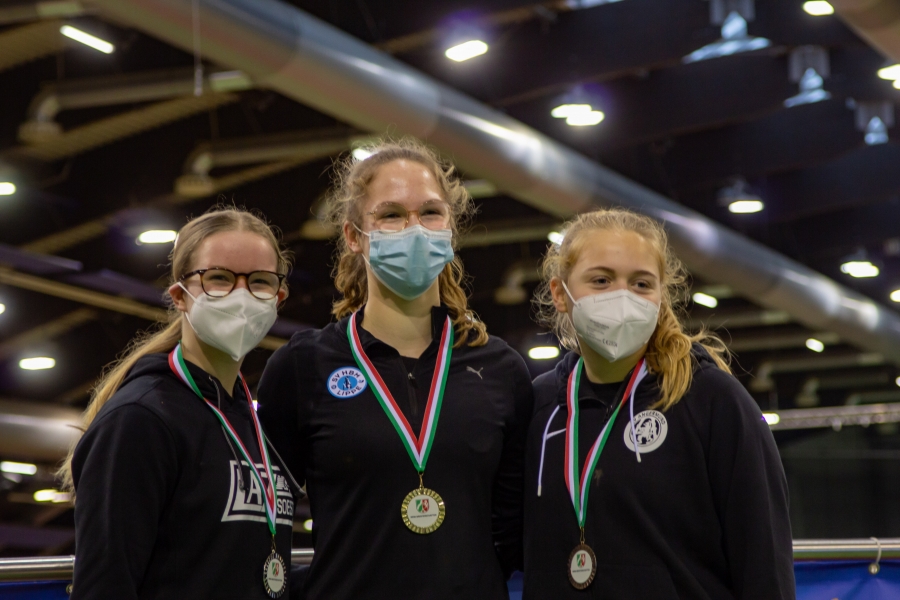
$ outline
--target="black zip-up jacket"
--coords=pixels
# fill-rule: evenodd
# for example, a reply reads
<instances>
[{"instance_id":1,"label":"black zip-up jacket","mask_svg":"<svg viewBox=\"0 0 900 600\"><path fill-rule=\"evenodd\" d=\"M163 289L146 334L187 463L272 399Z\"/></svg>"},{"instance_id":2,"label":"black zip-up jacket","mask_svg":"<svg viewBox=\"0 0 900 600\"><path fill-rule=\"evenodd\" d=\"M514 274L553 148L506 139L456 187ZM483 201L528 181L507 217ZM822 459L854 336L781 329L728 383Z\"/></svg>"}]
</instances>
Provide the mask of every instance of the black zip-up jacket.
<instances>
[{"instance_id":1,"label":"black zip-up jacket","mask_svg":"<svg viewBox=\"0 0 900 600\"><path fill-rule=\"evenodd\" d=\"M492 600L507 599L506 576L521 559L522 468L526 427L533 405L530 377L522 357L502 341L493 337L482 347L463 345L454 349L437 429L424 476L424 485L441 495L446 505L446 517L440 529L424 536L408 530L401 518L401 502L419 483L418 474L399 437L355 363L346 333L348 317L321 330L299 332L270 358L259 389L260 415L269 434L293 473L305 482L311 505L315 554L305 585L308 600L378 599L435 600L445 599ZM416 362L407 366L396 350L359 327L361 343L418 436L447 309L437 306L432 312L433 342Z\"/></svg>"},{"instance_id":2,"label":"black zip-up jacket","mask_svg":"<svg viewBox=\"0 0 900 600\"><path fill-rule=\"evenodd\" d=\"M105 600L268 599L263 582L263 564L271 552L272 540L265 518L262 492L238 449L233 452L215 415L169 368L166 354L152 354L140 359L117 391L98 414L76 447L72 466L76 489L76 554L72 600ZM239 382L233 398L223 391L218 381L189 361L187 367L204 396L222 409L265 478L248 403ZM278 494L276 538L277 551L289 564L294 503L292 488L274 454L270 453Z\"/></svg>"},{"instance_id":3,"label":"black zip-up jacket","mask_svg":"<svg viewBox=\"0 0 900 600\"><path fill-rule=\"evenodd\" d=\"M637 462L630 430L630 405L623 406L612 429L590 485L584 540L597 555L598 568L595 580L586 590L578 591L568 582L567 559L579 541L579 529L564 478L565 429L567 417L566 382L579 356L570 352L554 370L535 379L535 412L529 428L526 461L524 599L529 600L600 598L607 600L793 600L795 596L787 486L780 458L772 435L756 403L734 377L717 368L706 352L695 344L693 355L697 362L690 390L676 405L664 413L650 409L660 396L656 377L650 372L636 390L634 412L641 463ZM589 449L624 392L624 383L602 400L583 373L580 386L579 473Z\"/></svg>"}]
</instances>

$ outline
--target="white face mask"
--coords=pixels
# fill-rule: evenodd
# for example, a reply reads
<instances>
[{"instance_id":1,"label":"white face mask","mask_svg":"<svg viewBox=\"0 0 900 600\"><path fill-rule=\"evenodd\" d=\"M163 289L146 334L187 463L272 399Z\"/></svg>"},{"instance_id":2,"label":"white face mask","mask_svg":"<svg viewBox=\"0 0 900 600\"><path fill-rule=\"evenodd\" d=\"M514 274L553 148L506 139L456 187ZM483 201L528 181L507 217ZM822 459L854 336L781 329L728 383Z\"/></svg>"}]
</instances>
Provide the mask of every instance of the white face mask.
<instances>
[{"instance_id":1,"label":"white face mask","mask_svg":"<svg viewBox=\"0 0 900 600\"><path fill-rule=\"evenodd\" d=\"M204 293L195 298L180 282L179 285L195 301L187 315L188 321L200 340L224 352L236 361L241 359L265 337L277 318L276 302L278 296L269 300L261 300L254 297L245 288L237 288L224 297L212 297Z\"/></svg>"},{"instance_id":2,"label":"white face mask","mask_svg":"<svg viewBox=\"0 0 900 600\"><path fill-rule=\"evenodd\" d=\"M656 328L659 309L658 305L627 290L620 290L586 296L576 301L571 295L565 283L561 283L573 303L572 322L577 333L592 349L611 362L632 355L648 342Z\"/></svg>"}]
</instances>

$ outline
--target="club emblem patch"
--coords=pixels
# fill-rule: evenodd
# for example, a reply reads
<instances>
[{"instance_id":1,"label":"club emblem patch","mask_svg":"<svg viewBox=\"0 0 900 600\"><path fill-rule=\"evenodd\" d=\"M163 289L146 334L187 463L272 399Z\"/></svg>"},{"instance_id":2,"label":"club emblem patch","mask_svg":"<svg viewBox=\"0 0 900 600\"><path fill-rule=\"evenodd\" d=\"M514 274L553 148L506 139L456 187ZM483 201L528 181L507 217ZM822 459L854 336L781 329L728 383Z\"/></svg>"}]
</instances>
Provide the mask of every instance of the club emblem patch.
<instances>
[{"instance_id":1,"label":"club emblem patch","mask_svg":"<svg viewBox=\"0 0 900 600\"><path fill-rule=\"evenodd\" d=\"M327 381L327 388L329 393L333 396L340 399L345 399L357 396L366 389L367 383L361 371L353 367L343 367L334 371L329 377Z\"/></svg>"},{"instance_id":2,"label":"club emblem patch","mask_svg":"<svg viewBox=\"0 0 900 600\"><path fill-rule=\"evenodd\" d=\"M635 415L634 421L635 435L638 447L638 452L642 454L652 452L661 446L666 439L668 428L667 420L661 412L653 410L648 410ZM632 452L635 450L633 440L631 423L624 430L624 443Z\"/></svg>"}]
</instances>

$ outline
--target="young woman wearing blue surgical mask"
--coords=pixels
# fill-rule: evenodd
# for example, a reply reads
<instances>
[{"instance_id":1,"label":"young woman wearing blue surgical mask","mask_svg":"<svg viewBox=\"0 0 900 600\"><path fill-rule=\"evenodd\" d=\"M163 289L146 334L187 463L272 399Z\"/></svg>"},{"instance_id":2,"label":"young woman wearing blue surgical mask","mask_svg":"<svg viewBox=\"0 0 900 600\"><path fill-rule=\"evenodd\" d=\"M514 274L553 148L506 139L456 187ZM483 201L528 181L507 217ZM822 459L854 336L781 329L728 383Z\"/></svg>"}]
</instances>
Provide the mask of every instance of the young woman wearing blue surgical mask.
<instances>
[{"instance_id":1,"label":"young woman wearing blue surgical mask","mask_svg":"<svg viewBox=\"0 0 900 600\"><path fill-rule=\"evenodd\" d=\"M183 227L172 250L172 283L168 291L173 303L167 326L135 341L124 357L98 382L84 419L86 431L68 459L62 472L67 486L76 490L76 559L72 599L278 598L287 590L286 572L290 559L294 494L302 493L267 445L240 369L244 356L261 342L276 319L277 306L288 296L283 282L289 264L269 226L259 216L229 206L203 214Z\"/></svg>"},{"instance_id":2,"label":"young woman wearing blue surgical mask","mask_svg":"<svg viewBox=\"0 0 900 600\"><path fill-rule=\"evenodd\" d=\"M364 161L349 158L340 165L329 207L333 223L341 229L334 282L341 295L332 308L339 321L319 330L302 331L270 358L260 386L260 417L295 476L305 482L311 506L315 555L304 588L309 600L375 598L500 600L507 598L505 579L521 559L521 509L524 436L532 405L530 379L522 358L502 341L489 335L467 307L462 263L454 253L459 221L471 213L471 200L450 166L417 141L376 143Z\"/></svg>"},{"instance_id":3,"label":"young woman wearing blue surgical mask","mask_svg":"<svg viewBox=\"0 0 900 600\"><path fill-rule=\"evenodd\" d=\"M722 342L706 334L688 335L675 311L684 291L685 271L668 247L665 229L650 218L613 208L579 215L566 226L562 243L550 248L543 264L544 283L538 297L541 317L570 351L552 371L534 380L535 410L529 429L526 456L524 599L604 598L610 600L739 599L746 600L793 600L792 546L785 478L774 439L755 402L731 374Z\"/></svg>"}]
</instances>

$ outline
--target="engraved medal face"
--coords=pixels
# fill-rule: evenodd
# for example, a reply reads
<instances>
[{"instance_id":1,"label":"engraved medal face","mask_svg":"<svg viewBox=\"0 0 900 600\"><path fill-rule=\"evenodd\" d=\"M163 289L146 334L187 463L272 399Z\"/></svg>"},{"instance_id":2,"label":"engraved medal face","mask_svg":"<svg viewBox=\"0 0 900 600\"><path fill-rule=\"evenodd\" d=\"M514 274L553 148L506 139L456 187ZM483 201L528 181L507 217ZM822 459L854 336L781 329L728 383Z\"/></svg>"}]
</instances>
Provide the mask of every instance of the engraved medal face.
<instances>
[{"instance_id":1,"label":"engraved medal face","mask_svg":"<svg viewBox=\"0 0 900 600\"><path fill-rule=\"evenodd\" d=\"M267 594L271 598L279 598L284 592L287 586L286 571L285 564L281 556L274 552L272 552L265 561L264 568L264 584Z\"/></svg>"},{"instance_id":2,"label":"engraved medal face","mask_svg":"<svg viewBox=\"0 0 900 600\"><path fill-rule=\"evenodd\" d=\"M409 493L402 502L401 515L405 525L415 533L428 534L439 528L445 518L445 507L443 499L433 490L426 488L418 488Z\"/></svg>"},{"instance_id":3,"label":"engraved medal face","mask_svg":"<svg viewBox=\"0 0 900 600\"><path fill-rule=\"evenodd\" d=\"M579 544L570 554L568 564L568 575L571 585L577 589L586 589L592 582L596 574L596 557L591 548L585 544Z\"/></svg>"}]
</instances>

